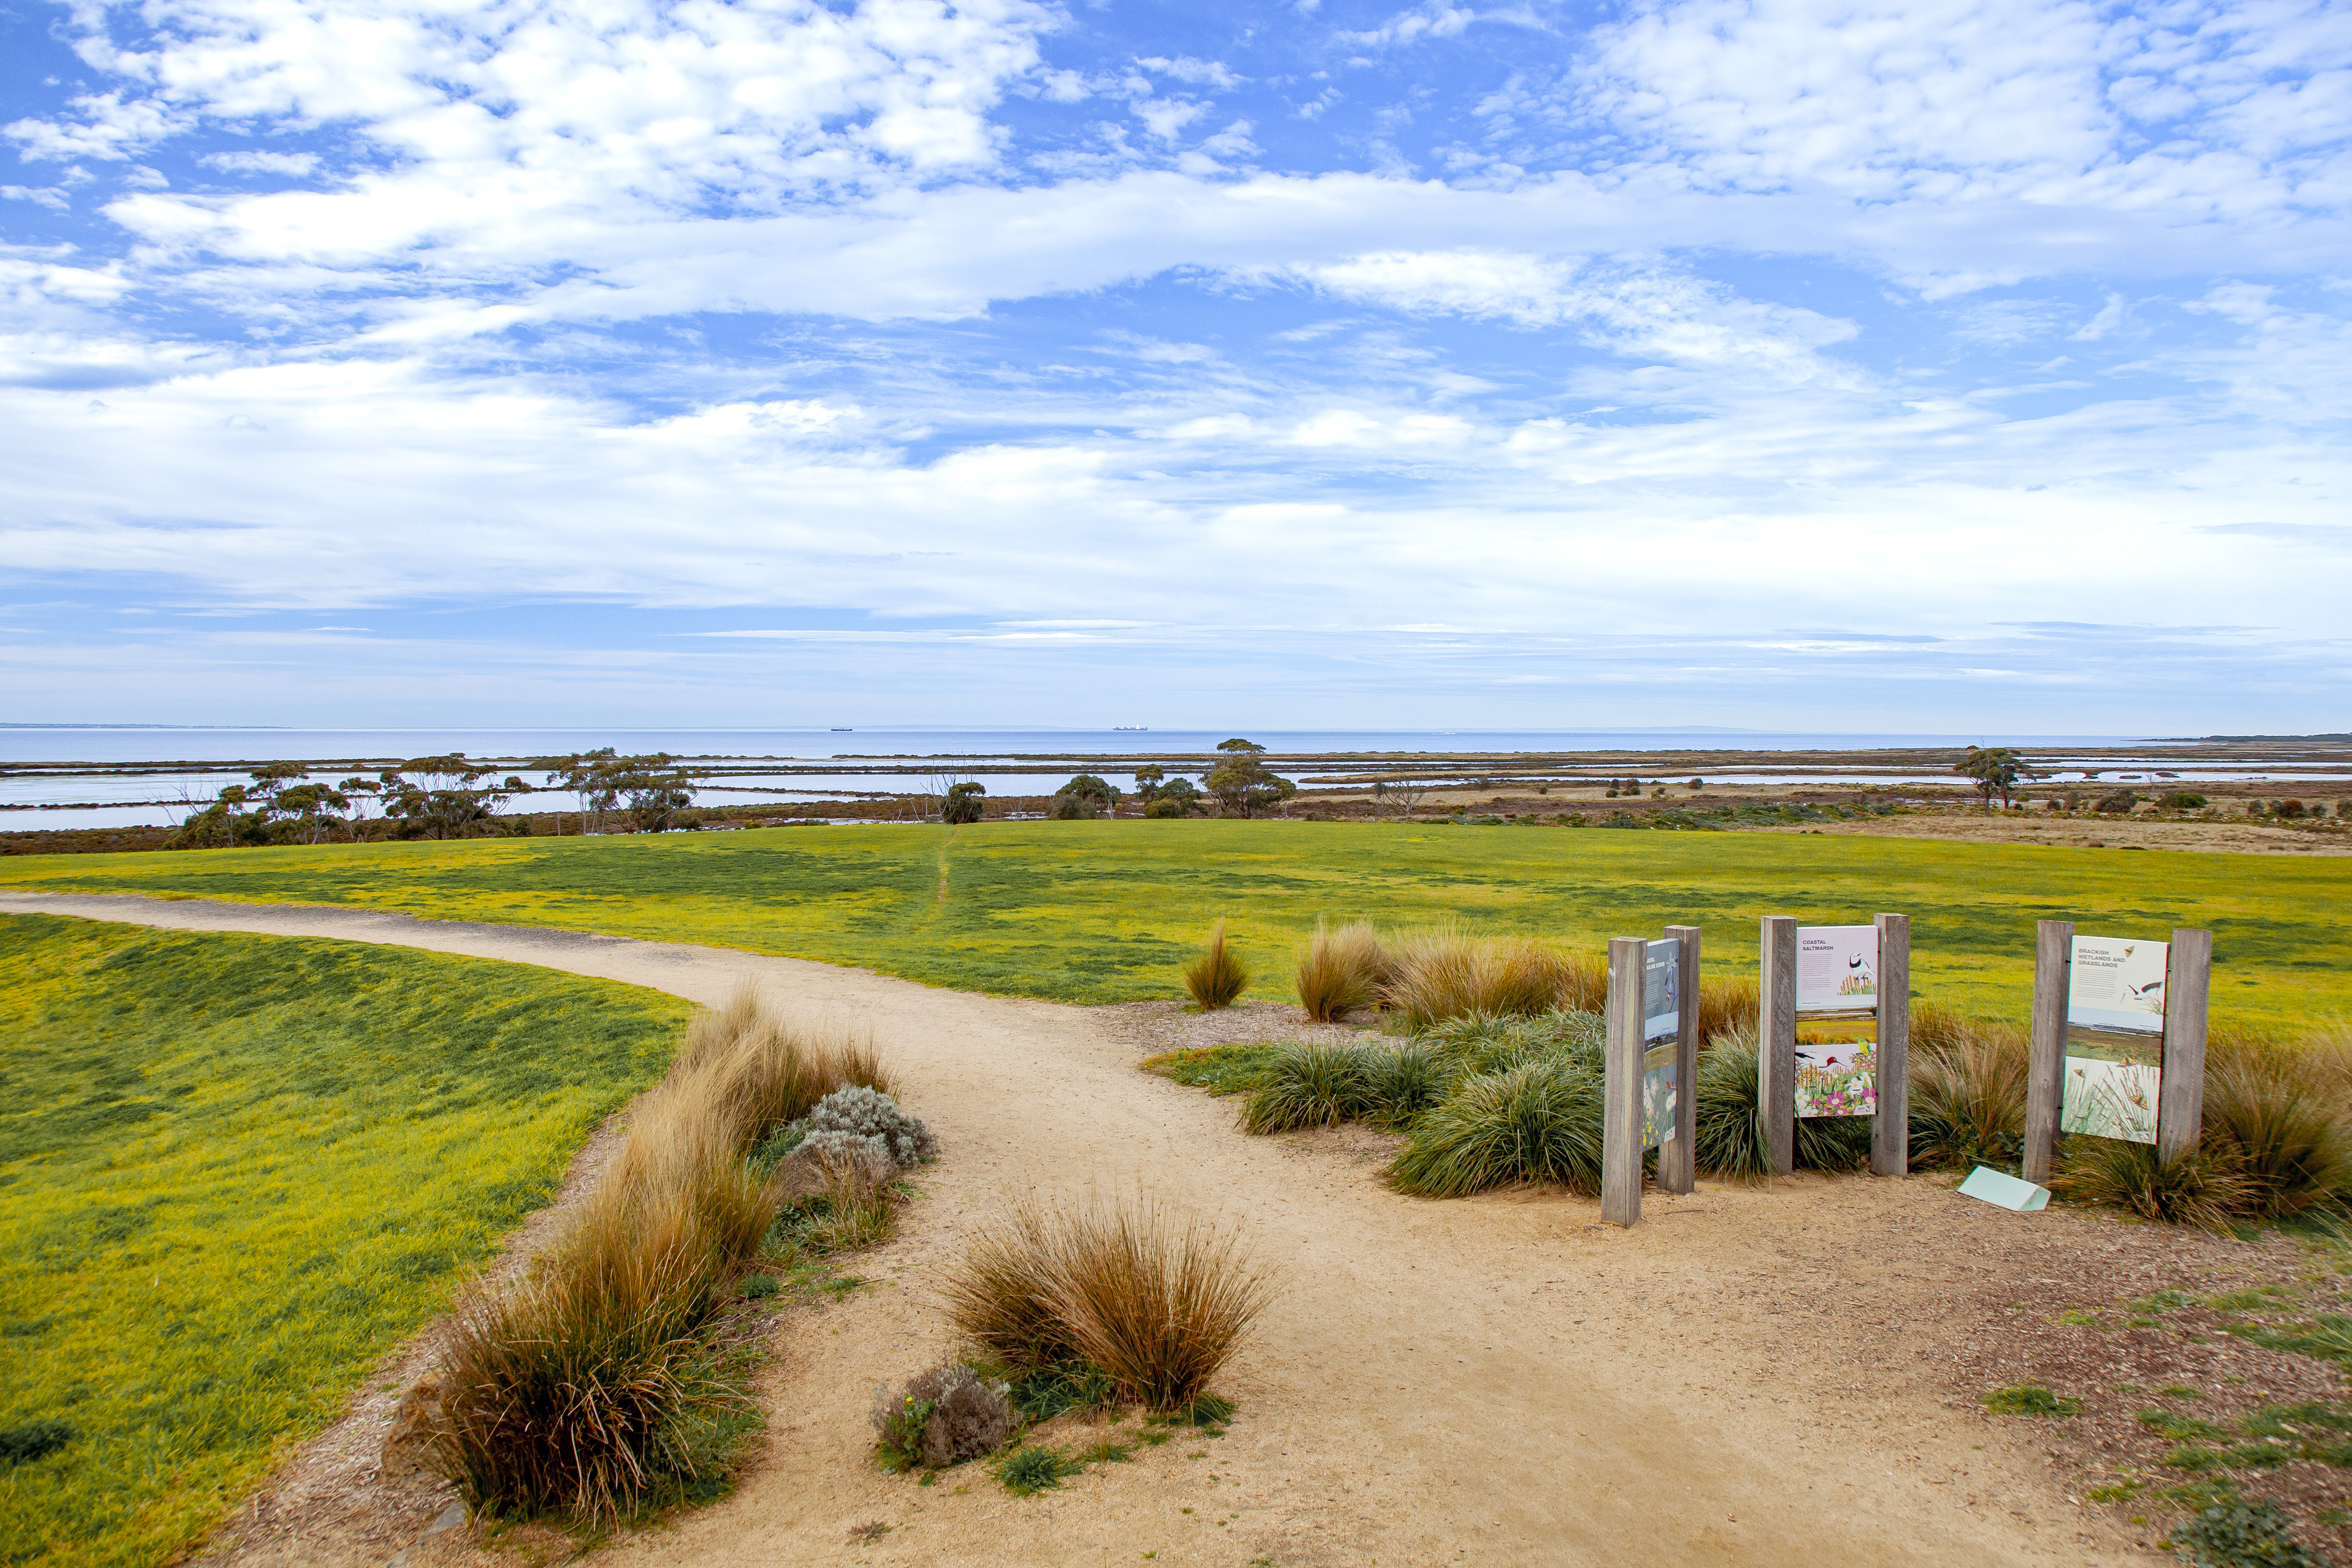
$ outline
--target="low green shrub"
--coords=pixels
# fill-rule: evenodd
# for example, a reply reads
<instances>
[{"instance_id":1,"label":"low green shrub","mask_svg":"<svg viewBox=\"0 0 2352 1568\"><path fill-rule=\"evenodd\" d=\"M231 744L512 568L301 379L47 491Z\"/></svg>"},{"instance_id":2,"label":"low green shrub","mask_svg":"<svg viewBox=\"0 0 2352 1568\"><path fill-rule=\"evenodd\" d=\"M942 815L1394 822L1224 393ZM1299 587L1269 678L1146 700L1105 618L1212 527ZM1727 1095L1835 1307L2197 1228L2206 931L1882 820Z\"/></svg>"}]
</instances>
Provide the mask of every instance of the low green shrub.
<instances>
[{"instance_id":1,"label":"low green shrub","mask_svg":"<svg viewBox=\"0 0 2352 1568\"><path fill-rule=\"evenodd\" d=\"M1198 1005L1206 1009L1223 1008L1238 999L1250 983L1247 968L1226 942L1224 922L1221 920L1214 925L1207 950L1185 967L1182 977L1187 990Z\"/></svg>"},{"instance_id":2,"label":"low green shrub","mask_svg":"<svg viewBox=\"0 0 2352 1568\"><path fill-rule=\"evenodd\" d=\"M997 1476L1007 1492L1018 1497L1026 1497L1057 1488L1063 1479L1080 1473L1084 1466L1055 1450L1036 1445L1025 1445L1005 1457L997 1466Z\"/></svg>"},{"instance_id":3,"label":"low green shrub","mask_svg":"<svg viewBox=\"0 0 2352 1568\"><path fill-rule=\"evenodd\" d=\"M1144 1069L1187 1086L1204 1089L1216 1097L1249 1091L1262 1081L1266 1068L1284 1047L1276 1045L1243 1043L1204 1047L1180 1048L1153 1056L1138 1064Z\"/></svg>"},{"instance_id":4,"label":"low green shrub","mask_svg":"<svg viewBox=\"0 0 2352 1568\"><path fill-rule=\"evenodd\" d=\"M2168 1533L2177 1552L2202 1568L2319 1568L2321 1560L2294 1537L2289 1517L2275 1503L2266 1500L2251 1502L2239 1500L2207 1508Z\"/></svg>"},{"instance_id":5,"label":"low green shrub","mask_svg":"<svg viewBox=\"0 0 2352 1568\"><path fill-rule=\"evenodd\" d=\"M1071 1410L1108 1409L1117 1403L1118 1387L1103 1370L1078 1359L1030 1367L1011 1380L1008 1393L1014 1408L1024 1422L1037 1425Z\"/></svg>"},{"instance_id":6,"label":"low green shrub","mask_svg":"<svg viewBox=\"0 0 2352 1568\"><path fill-rule=\"evenodd\" d=\"M2023 1384L1990 1391L1981 1396L1980 1403L1992 1414L2051 1417L2070 1416L2080 1412L2080 1401L2060 1396L2041 1384Z\"/></svg>"},{"instance_id":7,"label":"low green shrub","mask_svg":"<svg viewBox=\"0 0 2352 1568\"><path fill-rule=\"evenodd\" d=\"M1391 1179L1404 1191L1434 1197L1454 1196L1527 1181L1553 1181L1587 1194L1599 1191L1601 1159L1601 1082L1599 1075L1568 1060L1533 1061L1504 1071L1465 1079L1445 1100L1423 1113L1412 1127L1411 1140L1391 1165Z\"/></svg>"},{"instance_id":8,"label":"low green shrub","mask_svg":"<svg viewBox=\"0 0 2352 1568\"><path fill-rule=\"evenodd\" d=\"M1006 1383L986 1379L967 1363L950 1363L918 1374L895 1394L885 1385L877 1387L870 1419L877 1436L877 1451L887 1468L940 1469L992 1453L1007 1443L1013 1432L1013 1410Z\"/></svg>"},{"instance_id":9,"label":"low green shrub","mask_svg":"<svg viewBox=\"0 0 2352 1568\"><path fill-rule=\"evenodd\" d=\"M1739 1027L1710 1038L1700 1051L1694 1109L1696 1164L1700 1171L1726 1179L1757 1181L1771 1174L1769 1143L1759 1107L1760 1068L1757 1041L1752 1029ZM1794 1166L1835 1173L1867 1168L1873 1122L1868 1117L1797 1118L1794 1126Z\"/></svg>"}]
</instances>

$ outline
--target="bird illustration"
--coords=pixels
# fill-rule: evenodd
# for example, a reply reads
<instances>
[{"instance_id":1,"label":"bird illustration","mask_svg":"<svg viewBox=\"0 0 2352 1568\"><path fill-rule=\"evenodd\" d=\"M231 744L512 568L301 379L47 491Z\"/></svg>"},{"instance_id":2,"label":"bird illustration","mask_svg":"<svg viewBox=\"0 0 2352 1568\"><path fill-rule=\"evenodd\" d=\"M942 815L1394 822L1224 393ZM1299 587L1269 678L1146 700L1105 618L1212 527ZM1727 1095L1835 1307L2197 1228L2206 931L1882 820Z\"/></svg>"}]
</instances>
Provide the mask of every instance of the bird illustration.
<instances>
[{"instance_id":1,"label":"bird illustration","mask_svg":"<svg viewBox=\"0 0 2352 1568\"><path fill-rule=\"evenodd\" d=\"M2163 988L2164 982L2160 979L2142 985L2136 986L2126 984L2126 990L2135 1001L2152 1002L2158 999Z\"/></svg>"}]
</instances>

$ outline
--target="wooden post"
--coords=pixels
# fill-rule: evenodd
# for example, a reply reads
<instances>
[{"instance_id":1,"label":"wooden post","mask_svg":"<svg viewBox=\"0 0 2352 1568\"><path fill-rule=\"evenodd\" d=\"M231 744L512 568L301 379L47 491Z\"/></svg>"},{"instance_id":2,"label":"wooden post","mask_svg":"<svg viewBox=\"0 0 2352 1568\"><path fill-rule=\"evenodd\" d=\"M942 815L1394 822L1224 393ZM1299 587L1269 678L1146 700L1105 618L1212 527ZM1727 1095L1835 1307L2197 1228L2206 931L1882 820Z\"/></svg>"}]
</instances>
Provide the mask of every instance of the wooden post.
<instances>
[{"instance_id":1,"label":"wooden post","mask_svg":"<svg viewBox=\"0 0 2352 1568\"><path fill-rule=\"evenodd\" d=\"M2072 942L2075 929L2071 921L2043 921L2037 923L2036 962L2021 1163L2023 1179L2045 1185L2052 1173L2062 1106L2064 1047Z\"/></svg>"},{"instance_id":2,"label":"wooden post","mask_svg":"<svg viewBox=\"0 0 2352 1568\"><path fill-rule=\"evenodd\" d=\"M2172 933L2166 985L2166 1009L2159 1084L2158 1150L2160 1158L2168 1160L2195 1150L2200 1142L2212 937L2209 929L2176 929Z\"/></svg>"},{"instance_id":3,"label":"wooden post","mask_svg":"<svg viewBox=\"0 0 2352 1568\"><path fill-rule=\"evenodd\" d=\"M1674 1138L1659 1150L1656 1182L1663 1192L1687 1194L1695 1191L1696 1086L1699 1018L1700 928L1693 926L1668 926L1665 935L1680 943L1677 993L1680 1014L1676 1058L1676 1083Z\"/></svg>"},{"instance_id":4,"label":"wooden post","mask_svg":"<svg viewBox=\"0 0 2352 1568\"><path fill-rule=\"evenodd\" d=\"M1761 922L1759 962L1759 1114L1765 1133L1771 1172L1785 1176L1794 1170L1794 1097L1798 924L1794 917L1764 917Z\"/></svg>"},{"instance_id":5,"label":"wooden post","mask_svg":"<svg viewBox=\"0 0 2352 1568\"><path fill-rule=\"evenodd\" d=\"M1907 915L1881 912L1874 920L1879 937L1875 1107L1872 1133L1871 1170L1877 1175L1907 1174L1909 995L1910 937Z\"/></svg>"},{"instance_id":6,"label":"wooden post","mask_svg":"<svg viewBox=\"0 0 2352 1568\"><path fill-rule=\"evenodd\" d=\"M1642 1114L1643 1045L1646 944L1641 938L1611 938L1608 953L1604 1083L1603 1153L1601 1215L1603 1222L1629 1227L1639 1221L1643 1181Z\"/></svg>"}]
</instances>

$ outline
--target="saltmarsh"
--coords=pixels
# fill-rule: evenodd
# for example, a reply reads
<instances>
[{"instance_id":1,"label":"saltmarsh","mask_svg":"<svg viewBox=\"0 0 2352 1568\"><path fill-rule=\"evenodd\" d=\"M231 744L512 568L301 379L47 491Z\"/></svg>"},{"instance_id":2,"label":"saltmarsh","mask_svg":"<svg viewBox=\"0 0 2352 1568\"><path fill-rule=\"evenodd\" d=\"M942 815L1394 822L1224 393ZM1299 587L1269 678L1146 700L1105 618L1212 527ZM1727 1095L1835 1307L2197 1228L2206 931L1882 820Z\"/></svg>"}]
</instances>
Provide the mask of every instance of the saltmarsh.
<instances>
[{"instance_id":1,"label":"saltmarsh","mask_svg":"<svg viewBox=\"0 0 2352 1568\"><path fill-rule=\"evenodd\" d=\"M1585 950L1674 921L1703 927L1709 973L1754 973L1758 915L1786 912L1809 921L1865 921L1881 910L1913 915L1915 984L1927 994L1974 1016L2022 1021L2029 1008L2034 921L2066 915L2090 930L2161 937L2177 924L2216 931L2214 1015L2221 1021L2300 1031L2315 1020L2352 1015L2352 968L2342 964L2352 860L1809 835L1626 833L1553 827L1124 820L793 828L580 839L517 839L11 858L0 864L0 887L342 905L720 945L863 965L932 984L1087 1003L1181 995L1180 972L1219 917L1255 975L1251 997L1291 1001L1291 954L1322 916L1409 928L1453 919L1475 933L1531 935Z\"/></svg>"},{"instance_id":2,"label":"saltmarsh","mask_svg":"<svg viewBox=\"0 0 2352 1568\"><path fill-rule=\"evenodd\" d=\"M549 1195L584 1134L666 1069L689 1005L653 992L508 964L321 941L165 932L37 916L0 919L0 1428L61 1421L74 1436L51 1456L0 1468L0 1563L141 1564L172 1560L266 1470L275 1449L321 1423L383 1352L440 1310L462 1270Z\"/></svg>"}]
</instances>

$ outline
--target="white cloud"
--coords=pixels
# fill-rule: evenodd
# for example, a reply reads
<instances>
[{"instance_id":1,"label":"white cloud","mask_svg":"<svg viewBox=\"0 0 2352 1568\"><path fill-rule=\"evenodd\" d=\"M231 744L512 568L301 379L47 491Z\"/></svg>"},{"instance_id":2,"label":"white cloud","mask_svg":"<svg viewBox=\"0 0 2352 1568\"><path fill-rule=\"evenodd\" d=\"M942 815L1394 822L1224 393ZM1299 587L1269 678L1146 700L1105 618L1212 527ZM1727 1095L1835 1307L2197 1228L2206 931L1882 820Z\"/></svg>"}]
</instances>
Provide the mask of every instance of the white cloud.
<instances>
[{"instance_id":1,"label":"white cloud","mask_svg":"<svg viewBox=\"0 0 2352 1568\"><path fill-rule=\"evenodd\" d=\"M2184 218L2339 206L2351 192L2341 154L2352 129L2352 30L2342 9L2320 0L2191 0L2134 16L2073 0L1654 0L1600 32L1583 77L1584 111L1716 187L1752 190L1823 189L1864 200L2004 201L2166 209Z\"/></svg>"},{"instance_id":2,"label":"white cloud","mask_svg":"<svg viewBox=\"0 0 2352 1568\"><path fill-rule=\"evenodd\" d=\"M1660 271L1597 267L1522 254L1457 250L1440 252L1381 252L1294 271L1334 295L1394 309L1504 319L1523 326L1578 323L1590 340L1624 353L1711 368L1748 366L1783 382L1843 374L1818 359L1817 349L1853 337L1853 325L1799 309L1738 299L1720 287Z\"/></svg>"},{"instance_id":3,"label":"white cloud","mask_svg":"<svg viewBox=\"0 0 2352 1568\"><path fill-rule=\"evenodd\" d=\"M204 154L196 161L203 165L226 172L257 172L299 177L310 174L318 167L318 155L310 153L277 153L262 151L237 151Z\"/></svg>"}]
</instances>

